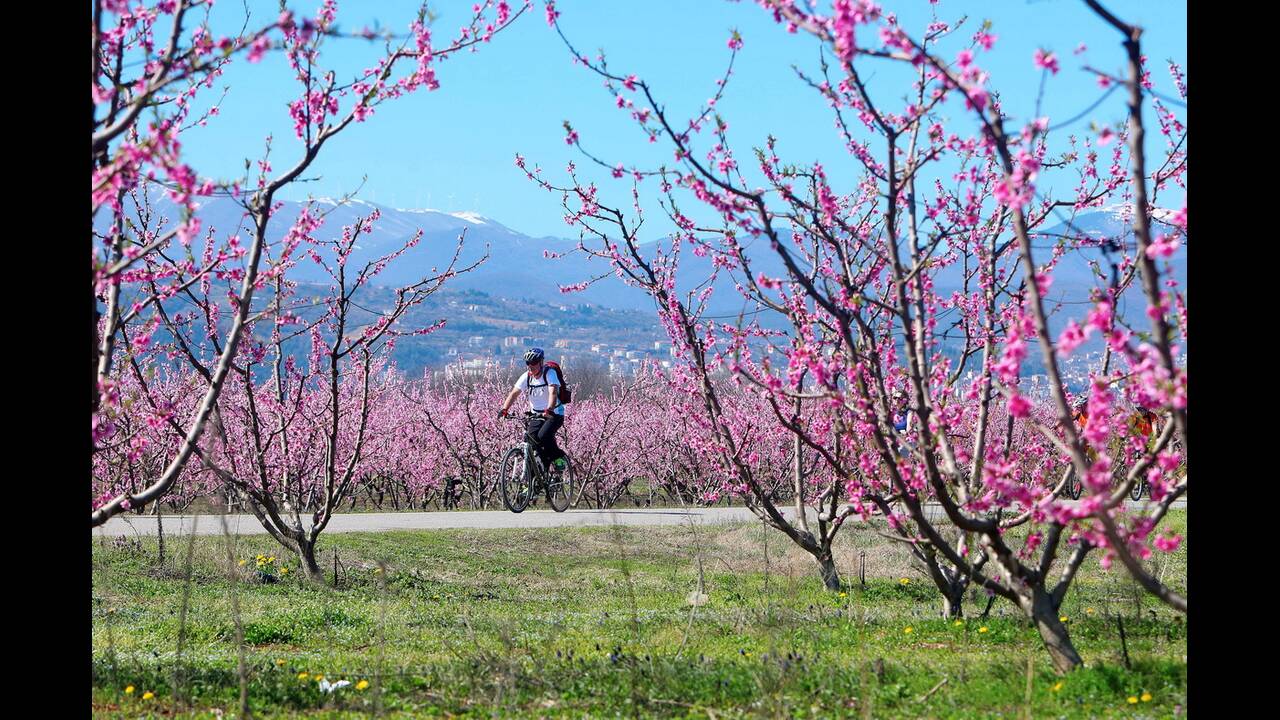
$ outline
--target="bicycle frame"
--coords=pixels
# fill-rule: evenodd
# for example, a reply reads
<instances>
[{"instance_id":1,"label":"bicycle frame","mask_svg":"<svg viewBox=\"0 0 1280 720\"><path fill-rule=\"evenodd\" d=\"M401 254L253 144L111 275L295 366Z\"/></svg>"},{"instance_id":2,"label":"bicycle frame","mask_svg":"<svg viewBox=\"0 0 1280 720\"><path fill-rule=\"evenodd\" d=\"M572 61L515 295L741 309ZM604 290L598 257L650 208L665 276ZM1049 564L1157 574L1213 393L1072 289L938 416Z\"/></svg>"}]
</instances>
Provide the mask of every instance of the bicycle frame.
<instances>
[{"instance_id":1,"label":"bicycle frame","mask_svg":"<svg viewBox=\"0 0 1280 720\"><path fill-rule=\"evenodd\" d=\"M567 468L561 475L552 475L549 468L545 467L535 453L535 449L527 434L527 429L523 439L507 451L504 457L511 458L514 453L519 452L522 465L519 500L515 503L511 502L508 486L512 476L509 471L510 465L505 458L501 464L498 479L507 508L513 512L521 512L541 494L545 493L552 508L561 513L575 501L573 490L572 470ZM531 419L539 416L538 413L527 412L522 415L510 415L506 418L527 422ZM564 503L558 507L552 497L555 491L564 491Z\"/></svg>"}]
</instances>

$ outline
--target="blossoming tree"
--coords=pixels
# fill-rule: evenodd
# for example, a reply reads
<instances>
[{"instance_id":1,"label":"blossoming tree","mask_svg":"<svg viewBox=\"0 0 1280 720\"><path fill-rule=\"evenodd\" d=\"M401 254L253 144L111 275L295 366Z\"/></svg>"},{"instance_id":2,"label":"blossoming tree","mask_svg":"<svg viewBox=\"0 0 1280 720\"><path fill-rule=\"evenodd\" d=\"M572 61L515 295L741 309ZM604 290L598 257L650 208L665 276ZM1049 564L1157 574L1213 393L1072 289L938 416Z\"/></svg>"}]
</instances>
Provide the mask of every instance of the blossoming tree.
<instances>
[{"instance_id":1,"label":"blossoming tree","mask_svg":"<svg viewBox=\"0 0 1280 720\"><path fill-rule=\"evenodd\" d=\"M784 162L774 137L755 149L757 180L740 167L717 109L744 40L735 32L729 43L732 58L711 99L686 124L670 117L647 82L570 49L651 138L664 137L674 146L675 166L626 170L591 153L567 122L568 142L615 177L631 176L633 218L599 200L599 189L569 165L569 185L553 184L517 155L517 164L540 186L561 196L569 222L583 228L583 250L609 259L619 277L648 290L679 354L684 387L696 390L715 439L708 447L749 497L758 515L814 556L827 588L841 586L830 556L831 541L846 518L881 516L927 568L953 615L969 583L1014 602L1034 622L1057 669L1066 672L1082 663L1057 612L1085 557L1100 547L1104 566L1116 557L1150 590L1184 612L1186 601L1142 568L1143 556L1177 547L1178 538L1153 532L1173 501L1186 492L1186 368L1177 358L1186 336L1185 299L1166 262L1186 236L1186 212L1156 213L1153 194L1173 183L1186 187L1185 125L1163 104L1156 113L1169 140L1160 170L1146 170L1141 106L1153 91L1138 44L1140 33L1089 0L1088 6L1125 33L1129 78L1099 74L1100 83L1129 87L1130 125L1092 137L1068 136L1064 150L1050 154L1058 135L1041 115L1014 131L977 58L997 40L988 24L962 35L962 24L936 19L917 35L866 0L835 0L830 16L787 0L760 0L780 25L815 36L824 50L819 76L799 74L829 108L856 176L843 180L831 166ZM761 472L746 462L748 424L732 417L714 378L725 370L765 399L776 423L823 461L806 474L796 452L796 510L787 518L766 491ZM714 323L703 315L718 274L759 309L786 319L789 331L770 330L762 322ZM1092 258L1097 277L1078 316L1048 295L1056 272L1070 254ZM640 248L640 182L656 176L666 212L676 228L668 247ZM1132 233L1098 240L1074 226L1080 212L1117 198L1131 207ZM887 101L874 91L863 65L873 61L905 64L915 78L904 98ZM1093 336L1100 336L1105 355L1084 389L1067 386L1059 364ZM685 247L714 259L713 270L685 299L678 290L676 270ZM760 239L785 268L782 276L768 277L740 238ZM1129 509L1124 495L1143 477L1151 484L1153 503ZM1049 198L1041 175L1075 176L1071 194ZM1072 472L1084 479L1090 494L1078 504L1059 497ZM687 194L705 207L716 222L697 223L678 208ZM1157 427L1147 436L1127 422L1135 406L1153 414ZM1032 59L1047 79L1059 70L1055 56L1041 51ZM1120 308L1141 305L1150 330L1141 333ZM1118 137L1109 170L1098 168L1103 147ZM1031 380L1023 366L1038 351L1043 375ZM1115 437L1127 455L1122 474L1110 453ZM1056 218L1069 228L1054 238L1044 232ZM1185 99L1181 70L1171 66L1174 82ZM558 14L549 3L548 22L559 30ZM696 146L703 129L711 136L705 148ZM1083 396L1085 413L1072 413Z\"/></svg>"},{"instance_id":2,"label":"blossoming tree","mask_svg":"<svg viewBox=\"0 0 1280 720\"><path fill-rule=\"evenodd\" d=\"M91 517L94 526L123 511L155 501L169 491L191 457L216 406L253 313L254 295L273 280L272 272L262 272L269 228L279 207L275 198L313 163L328 142L356 122L366 121L382 103L418 90L437 88L436 67L457 52L488 41L527 9L528 3L513 14L508 2L488 0L474 6L470 21L444 46L433 40L423 4L405 36L382 35L388 46L382 58L347 83L320 62L323 43L337 34L335 1L326 0L315 17L299 19L285 9L273 23L234 37L215 37L209 22L210 0L165 0L134 6L120 0L94 2L92 34L93 73L92 204L97 228L93 244L93 439L95 450L135 441L121 434L120 384L125 373L144 386L149 382L139 363L152 347L157 332L173 337L175 326L199 322L206 328L196 343L165 347L166 360L185 360L204 379L195 411L165 418L183 439L159 470L127 492L95 495ZM219 101L207 99L214 82L239 55L252 64L274 50L286 54L300 92L288 106L301 152L283 173L273 170L271 137L253 175L225 183L203 177L182 160L182 135L218 114ZM202 227L196 212L199 196L226 194L244 205L247 242L236 232ZM174 312L165 302L196 292L216 279L236 282L225 301L208 306L204 318ZM159 189L177 209L171 213L155 208ZM380 36L367 30L357 35L373 40Z\"/></svg>"},{"instance_id":3,"label":"blossoming tree","mask_svg":"<svg viewBox=\"0 0 1280 720\"><path fill-rule=\"evenodd\" d=\"M263 527L286 548L297 554L308 577L318 581L322 576L315 555L316 542L341 504L373 473L386 468L387 454L400 451L386 436L396 437L397 423L385 413L378 413L398 378L383 359L397 337L428 334L444 325L444 320L423 328L402 328L401 318L458 274L472 271L485 257L466 267L455 267L463 245L460 237L451 263L418 282L394 289L388 309L377 314L363 309L360 294L374 285L381 271L421 240L421 231L401 247L358 268L347 265L361 235L369 232L380 216L377 210L344 228L340 238L328 241L310 237L310 229L291 236L282 255L290 255L290 242L309 244L304 261L319 264L332 280L318 318L303 319L293 283L276 272L274 310L255 322L267 325L263 342L250 333L235 369L237 380L220 398L215 414L215 430L198 451L201 462L194 475L206 474L238 490ZM307 338L311 347L304 364L286 348L292 338ZM272 268L286 269L296 260L286 260Z\"/></svg>"}]
</instances>

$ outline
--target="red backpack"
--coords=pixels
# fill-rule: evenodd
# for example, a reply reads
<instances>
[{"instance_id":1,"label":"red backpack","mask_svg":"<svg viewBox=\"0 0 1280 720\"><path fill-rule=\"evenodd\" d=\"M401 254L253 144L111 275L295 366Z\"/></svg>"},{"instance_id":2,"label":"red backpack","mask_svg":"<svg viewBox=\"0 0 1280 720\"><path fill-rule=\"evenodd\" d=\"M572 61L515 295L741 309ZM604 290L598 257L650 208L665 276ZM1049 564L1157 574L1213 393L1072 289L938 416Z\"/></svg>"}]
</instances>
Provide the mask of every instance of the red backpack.
<instances>
[{"instance_id":1,"label":"red backpack","mask_svg":"<svg viewBox=\"0 0 1280 720\"><path fill-rule=\"evenodd\" d=\"M544 359L544 363L547 367L555 370L561 383L558 398L559 402L563 404L569 404L572 400L571 390L564 373L558 362Z\"/></svg>"}]
</instances>

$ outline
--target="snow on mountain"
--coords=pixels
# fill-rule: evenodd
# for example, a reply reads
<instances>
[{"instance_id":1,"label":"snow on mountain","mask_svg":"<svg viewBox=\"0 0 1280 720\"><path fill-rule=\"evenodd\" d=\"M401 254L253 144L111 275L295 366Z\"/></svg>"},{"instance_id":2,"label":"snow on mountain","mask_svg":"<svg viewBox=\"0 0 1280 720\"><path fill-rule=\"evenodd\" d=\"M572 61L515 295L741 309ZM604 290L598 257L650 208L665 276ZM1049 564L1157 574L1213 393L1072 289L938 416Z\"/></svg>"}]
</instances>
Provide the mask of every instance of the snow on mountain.
<instances>
[{"instance_id":1,"label":"snow on mountain","mask_svg":"<svg viewBox=\"0 0 1280 720\"><path fill-rule=\"evenodd\" d=\"M457 213L450 213L451 216L465 220L471 223L481 225L486 224L486 219L474 212L459 212Z\"/></svg>"}]
</instances>

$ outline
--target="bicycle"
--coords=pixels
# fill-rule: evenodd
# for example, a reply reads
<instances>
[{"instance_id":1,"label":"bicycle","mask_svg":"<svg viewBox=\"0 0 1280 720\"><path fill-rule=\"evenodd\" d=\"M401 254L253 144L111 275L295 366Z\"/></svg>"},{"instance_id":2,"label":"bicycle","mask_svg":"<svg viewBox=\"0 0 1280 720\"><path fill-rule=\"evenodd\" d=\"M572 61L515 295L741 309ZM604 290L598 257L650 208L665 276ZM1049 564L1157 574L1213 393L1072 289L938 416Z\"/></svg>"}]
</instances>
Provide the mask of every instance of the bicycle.
<instances>
[{"instance_id":1,"label":"bicycle","mask_svg":"<svg viewBox=\"0 0 1280 720\"><path fill-rule=\"evenodd\" d=\"M555 512L563 512L569 508L574 498L574 479L572 461L566 456L567 467L561 472L550 472L546 469L529 441L525 440L510 448L506 454L501 465L499 483L504 505L512 513L520 513L530 505L541 492L545 493L548 503ZM527 421L540 416L540 413L527 412L522 415L505 415L507 419Z\"/></svg>"},{"instance_id":2,"label":"bicycle","mask_svg":"<svg viewBox=\"0 0 1280 720\"><path fill-rule=\"evenodd\" d=\"M1061 494L1074 500L1078 500L1082 494L1083 488L1083 483L1074 469L1071 469L1066 483ZM1150 497L1150 483L1143 478L1138 478L1133 484L1128 493L1130 498L1134 501L1139 501L1145 492Z\"/></svg>"}]
</instances>

